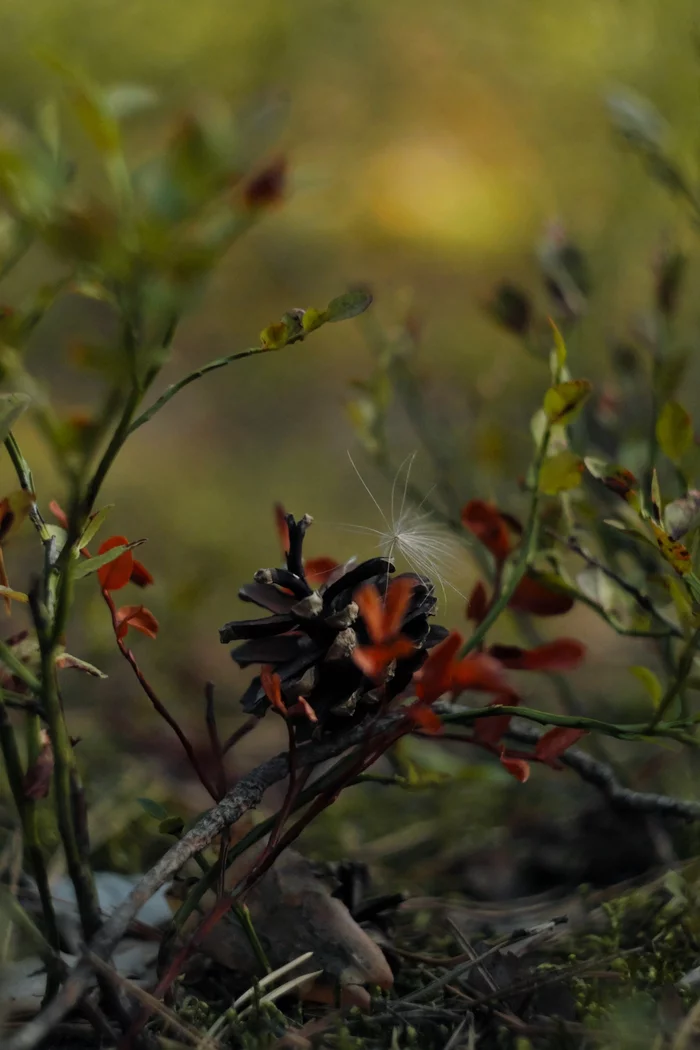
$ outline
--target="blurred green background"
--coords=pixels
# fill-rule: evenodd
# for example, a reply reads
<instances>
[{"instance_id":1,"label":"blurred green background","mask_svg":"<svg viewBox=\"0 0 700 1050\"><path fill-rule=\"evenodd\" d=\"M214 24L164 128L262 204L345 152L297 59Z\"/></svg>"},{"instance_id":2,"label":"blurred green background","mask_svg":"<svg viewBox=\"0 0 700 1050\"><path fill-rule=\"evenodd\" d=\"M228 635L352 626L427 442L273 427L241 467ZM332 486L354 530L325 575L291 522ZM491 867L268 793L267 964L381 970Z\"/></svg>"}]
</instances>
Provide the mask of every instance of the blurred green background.
<instances>
[{"instance_id":1,"label":"blurred green background","mask_svg":"<svg viewBox=\"0 0 700 1050\"><path fill-rule=\"evenodd\" d=\"M604 382L610 343L649 302L653 255L665 241L693 246L685 218L612 136L603 98L621 84L651 98L673 125L674 146L693 163L697 155L700 70L694 43L696 5L687 0L588 0L565 6L557 0L327 0L241 4L168 0L38 0L25 4L0 2L0 98L6 111L28 118L56 84L34 55L45 47L104 83L136 82L155 89L160 105L133 122L130 142L134 160L149 152L172 118L200 97L222 97L236 106L265 92L279 96L288 110L279 141L292 169L289 200L236 245L176 339L173 356L158 383L163 387L199 363L257 342L259 331L291 307L321 306L356 281L375 292L374 317L390 330L410 308L423 327L417 366L430 404L452 427L465 465L462 498L495 496L516 505L515 481L529 459L528 421L547 381L546 369L494 324L482 307L494 284L505 276L536 290L535 248L550 223L561 222L589 259L595 289L572 354L573 370ZM203 735L203 682L215 680L225 728L234 725L244 680L218 641L217 627L240 612L236 589L258 568L279 561L271 507L278 499L293 513L315 515L307 553L341 558L370 552L373 541L345 532L337 523L382 527L347 459L349 448L365 470L346 412L350 381L367 375L372 363L363 319L325 328L302 346L233 366L191 387L130 441L102 494L115 505L110 531L149 539L142 558L158 581L146 599L162 624L159 640L134 639L144 668L187 725ZM115 657L106 612L98 594L86 595L68 647L110 671L109 681L67 683L76 728L107 769L139 768L139 777L186 774L127 667ZM57 312L34 349L35 372L51 381L59 399L75 408L74 379L63 355L76 318ZM634 655L590 618L582 619L593 650L583 685L634 661ZM39 475L43 504L56 492L38 440L25 425L22 442ZM268 753L278 727L267 727L246 749L243 766ZM38 276L31 256L5 289L9 301ZM29 529L7 554L12 579L14 558L36 556ZM417 447L404 425L396 424L397 461ZM367 469L366 480L386 507L390 485ZM462 621L462 600L453 597L440 619L451 624ZM682 322L691 338L700 312L690 297ZM415 476L426 488L432 484L429 467L419 454ZM12 488L9 464L1 462L0 479ZM193 788L192 808L206 802ZM460 590L475 576L467 567Z\"/></svg>"}]
</instances>

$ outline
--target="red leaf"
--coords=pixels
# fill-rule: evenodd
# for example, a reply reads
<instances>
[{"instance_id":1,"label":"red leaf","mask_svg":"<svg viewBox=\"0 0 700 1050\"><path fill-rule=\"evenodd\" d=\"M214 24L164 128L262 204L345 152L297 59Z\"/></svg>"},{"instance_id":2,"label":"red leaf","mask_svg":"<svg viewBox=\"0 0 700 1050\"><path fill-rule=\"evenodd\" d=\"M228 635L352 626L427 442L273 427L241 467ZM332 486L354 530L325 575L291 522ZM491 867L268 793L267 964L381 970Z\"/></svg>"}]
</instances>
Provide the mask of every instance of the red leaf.
<instances>
[{"instance_id":1,"label":"red leaf","mask_svg":"<svg viewBox=\"0 0 700 1050\"><path fill-rule=\"evenodd\" d=\"M564 727L555 727L540 737L535 748L535 758L548 763L559 758L568 748L586 734L586 730Z\"/></svg>"},{"instance_id":2,"label":"red leaf","mask_svg":"<svg viewBox=\"0 0 700 1050\"><path fill-rule=\"evenodd\" d=\"M132 573L134 559L131 551L125 551L113 561L97 570L98 579L103 590L112 591L123 588L129 581ZM112 536L103 542L99 549L98 554L102 554L118 546L127 545L128 541L124 536Z\"/></svg>"},{"instance_id":3,"label":"red leaf","mask_svg":"<svg viewBox=\"0 0 700 1050\"><path fill-rule=\"evenodd\" d=\"M304 571L307 582L310 586L318 586L326 582L329 575L338 567L338 563L334 560L328 557L321 556L316 558L310 559L304 563Z\"/></svg>"},{"instance_id":4,"label":"red leaf","mask_svg":"<svg viewBox=\"0 0 700 1050\"><path fill-rule=\"evenodd\" d=\"M354 598L371 639L375 645L381 645L389 642L398 636L415 584L410 578L404 577L391 582L384 601L373 584L365 584L355 593Z\"/></svg>"},{"instance_id":5,"label":"red leaf","mask_svg":"<svg viewBox=\"0 0 700 1050\"><path fill-rule=\"evenodd\" d=\"M136 585L143 588L154 583L153 577L143 564L137 560L133 559L132 571L130 577L130 581Z\"/></svg>"},{"instance_id":6,"label":"red leaf","mask_svg":"<svg viewBox=\"0 0 700 1050\"><path fill-rule=\"evenodd\" d=\"M554 591L548 587L534 576L526 574L517 586L508 604L509 608L543 617L566 614L574 606L574 600L571 596Z\"/></svg>"},{"instance_id":7,"label":"red leaf","mask_svg":"<svg viewBox=\"0 0 700 1050\"><path fill-rule=\"evenodd\" d=\"M49 509L53 515L62 527L67 530L68 526L68 520L66 514L55 500L52 500L49 504Z\"/></svg>"},{"instance_id":8,"label":"red leaf","mask_svg":"<svg viewBox=\"0 0 700 1050\"><path fill-rule=\"evenodd\" d=\"M270 667L266 665L261 668L260 676L261 684L267 698L270 702L285 718L288 714L286 706L282 699L281 690L281 681L279 675L272 672Z\"/></svg>"},{"instance_id":9,"label":"red leaf","mask_svg":"<svg viewBox=\"0 0 700 1050\"><path fill-rule=\"evenodd\" d=\"M415 581L407 577L402 577L393 581L389 585L384 607L384 641L399 635L405 614L415 587Z\"/></svg>"},{"instance_id":10,"label":"red leaf","mask_svg":"<svg viewBox=\"0 0 700 1050\"><path fill-rule=\"evenodd\" d=\"M365 584L354 593L354 600L358 607L368 633L372 641L377 644L381 643L384 639L383 625L384 615L381 598L377 589L373 584Z\"/></svg>"},{"instance_id":11,"label":"red leaf","mask_svg":"<svg viewBox=\"0 0 700 1050\"><path fill-rule=\"evenodd\" d=\"M507 558L511 548L510 538L506 522L496 507L482 500L470 500L461 511L461 519L464 526L471 531L490 552L498 562L503 562Z\"/></svg>"},{"instance_id":12,"label":"red leaf","mask_svg":"<svg viewBox=\"0 0 700 1050\"><path fill-rule=\"evenodd\" d=\"M458 632L453 631L440 643L431 650L426 661L414 677L417 698L430 705L450 689L452 684L452 668L455 656L463 644L463 638Z\"/></svg>"},{"instance_id":13,"label":"red leaf","mask_svg":"<svg viewBox=\"0 0 700 1050\"><path fill-rule=\"evenodd\" d=\"M522 783L524 783L528 780L530 773L530 767L528 762L523 759L508 757L504 749L500 756L501 763L509 773Z\"/></svg>"},{"instance_id":14,"label":"red leaf","mask_svg":"<svg viewBox=\"0 0 700 1050\"><path fill-rule=\"evenodd\" d=\"M518 670L532 670L565 671L574 669L580 665L586 654L586 647L575 639L561 638L529 650L523 650L516 647L495 645L490 648L489 653L507 668Z\"/></svg>"},{"instance_id":15,"label":"red leaf","mask_svg":"<svg viewBox=\"0 0 700 1050\"><path fill-rule=\"evenodd\" d=\"M275 522L277 531L283 554L287 554L290 546L289 537L289 530L285 510L281 503L276 503L274 506Z\"/></svg>"},{"instance_id":16,"label":"red leaf","mask_svg":"<svg viewBox=\"0 0 700 1050\"><path fill-rule=\"evenodd\" d=\"M115 614L115 620L118 638L124 638L129 628L133 628L155 640L159 627L158 622L153 614L141 604L120 607Z\"/></svg>"},{"instance_id":17,"label":"red leaf","mask_svg":"<svg viewBox=\"0 0 700 1050\"><path fill-rule=\"evenodd\" d=\"M477 581L469 598L466 611L467 619L475 621L477 624L481 622L486 614L489 604L486 589L482 581Z\"/></svg>"},{"instance_id":18,"label":"red leaf","mask_svg":"<svg viewBox=\"0 0 700 1050\"><path fill-rule=\"evenodd\" d=\"M454 695L466 689L482 691L503 693L509 691L504 677L502 664L491 656L483 653L476 653L453 665L451 675L451 689Z\"/></svg>"},{"instance_id":19,"label":"red leaf","mask_svg":"<svg viewBox=\"0 0 700 1050\"><path fill-rule=\"evenodd\" d=\"M414 643L407 638L401 636L390 642L367 646L357 646L352 653L352 657L355 663L365 675L373 679L378 679L393 660L400 659L409 655L415 651Z\"/></svg>"},{"instance_id":20,"label":"red leaf","mask_svg":"<svg viewBox=\"0 0 700 1050\"><path fill-rule=\"evenodd\" d=\"M431 734L436 734L440 732L442 728L442 723L440 718L429 705L418 701L406 708L406 717L424 732Z\"/></svg>"},{"instance_id":21,"label":"red leaf","mask_svg":"<svg viewBox=\"0 0 700 1050\"><path fill-rule=\"evenodd\" d=\"M492 717L484 717L476 720L473 725L473 731L474 739L480 743L492 746L499 744L503 736L507 731L513 716L511 715L500 715Z\"/></svg>"}]
</instances>

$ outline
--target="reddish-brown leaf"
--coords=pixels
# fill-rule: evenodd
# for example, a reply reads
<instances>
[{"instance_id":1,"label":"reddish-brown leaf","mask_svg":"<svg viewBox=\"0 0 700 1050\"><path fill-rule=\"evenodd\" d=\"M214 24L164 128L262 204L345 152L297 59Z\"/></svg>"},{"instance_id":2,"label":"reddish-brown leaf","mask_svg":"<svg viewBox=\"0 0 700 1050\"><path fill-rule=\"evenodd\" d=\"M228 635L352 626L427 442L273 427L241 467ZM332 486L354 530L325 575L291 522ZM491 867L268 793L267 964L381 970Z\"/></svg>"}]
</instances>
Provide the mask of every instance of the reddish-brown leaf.
<instances>
[{"instance_id":1,"label":"reddish-brown leaf","mask_svg":"<svg viewBox=\"0 0 700 1050\"><path fill-rule=\"evenodd\" d=\"M278 502L274 506L275 524L283 554L287 554L289 550L289 529L286 517L286 512L282 504Z\"/></svg>"},{"instance_id":2,"label":"reddish-brown leaf","mask_svg":"<svg viewBox=\"0 0 700 1050\"><path fill-rule=\"evenodd\" d=\"M478 623L482 621L487 612L489 603L486 589L482 581L477 581L468 600L466 614L468 619Z\"/></svg>"},{"instance_id":3,"label":"reddish-brown leaf","mask_svg":"<svg viewBox=\"0 0 700 1050\"><path fill-rule=\"evenodd\" d=\"M477 653L468 656L463 660L453 664L451 674L451 689L454 695L458 695L462 691L467 689L481 691L503 693L508 691L504 676L502 663L485 653Z\"/></svg>"},{"instance_id":4,"label":"reddish-brown leaf","mask_svg":"<svg viewBox=\"0 0 700 1050\"><path fill-rule=\"evenodd\" d=\"M406 657L415 651L414 643L408 638L400 636L392 641L368 646L357 646L352 653L353 660L363 673L373 679L379 679L392 661Z\"/></svg>"},{"instance_id":5,"label":"reddish-brown leaf","mask_svg":"<svg viewBox=\"0 0 700 1050\"><path fill-rule=\"evenodd\" d=\"M530 767L528 762L523 759L509 757L504 749L500 756L501 763L509 773L522 783L524 783L528 780L530 773Z\"/></svg>"},{"instance_id":6,"label":"reddish-brown leaf","mask_svg":"<svg viewBox=\"0 0 700 1050\"><path fill-rule=\"evenodd\" d=\"M407 577L402 577L390 583L386 597L384 608L384 640L387 641L399 634L405 614L415 587L415 581Z\"/></svg>"},{"instance_id":7,"label":"reddish-brown leaf","mask_svg":"<svg viewBox=\"0 0 700 1050\"><path fill-rule=\"evenodd\" d=\"M406 710L406 716L416 727L420 728L423 732L431 734L438 734L442 729L442 723L440 718L437 714L430 706L418 701L409 706Z\"/></svg>"},{"instance_id":8,"label":"reddish-brown leaf","mask_svg":"<svg viewBox=\"0 0 700 1050\"><path fill-rule=\"evenodd\" d=\"M505 667L516 670L547 671L564 671L576 669L586 656L586 647L575 639L561 638L529 650L524 650L514 646L493 645L488 652Z\"/></svg>"},{"instance_id":9,"label":"reddish-brown leaf","mask_svg":"<svg viewBox=\"0 0 700 1050\"><path fill-rule=\"evenodd\" d=\"M133 558L133 565L129 581L142 588L154 584L154 579L150 572L145 567L142 563Z\"/></svg>"},{"instance_id":10,"label":"reddish-brown leaf","mask_svg":"<svg viewBox=\"0 0 700 1050\"><path fill-rule=\"evenodd\" d=\"M541 761L548 763L559 758L566 750L586 734L586 730L566 727L554 727L540 737L535 748L535 757Z\"/></svg>"},{"instance_id":11,"label":"reddish-brown leaf","mask_svg":"<svg viewBox=\"0 0 700 1050\"><path fill-rule=\"evenodd\" d=\"M543 617L566 614L574 606L574 600L571 596L557 592L551 589L533 575L526 575L518 584L508 604L509 608Z\"/></svg>"},{"instance_id":12,"label":"reddish-brown leaf","mask_svg":"<svg viewBox=\"0 0 700 1050\"><path fill-rule=\"evenodd\" d=\"M329 575L338 567L338 563L329 557L321 556L306 561L304 565L304 570L307 583L311 586L319 586L327 581Z\"/></svg>"},{"instance_id":13,"label":"reddish-brown leaf","mask_svg":"<svg viewBox=\"0 0 700 1050\"><path fill-rule=\"evenodd\" d=\"M461 517L463 525L472 532L491 553L498 562L503 562L507 558L511 548L510 538L508 528L504 519L496 507L482 500L471 500L462 508Z\"/></svg>"},{"instance_id":14,"label":"reddish-brown leaf","mask_svg":"<svg viewBox=\"0 0 700 1050\"><path fill-rule=\"evenodd\" d=\"M68 526L68 520L66 514L60 506L57 501L53 500L49 504L49 509L60 525L67 530Z\"/></svg>"},{"instance_id":15,"label":"reddish-brown leaf","mask_svg":"<svg viewBox=\"0 0 700 1050\"><path fill-rule=\"evenodd\" d=\"M151 638L156 639L159 626L156 618L149 610L142 605L131 605L119 608L115 615L115 619L117 630L117 637L121 639L125 636L130 628L137 630Z\"/></svg>"},{"instance_id":16,"label":"reddish-brown leaf","mask_svg":"<svg viewBox=\"0 0 700 1050\"><path fill-rule=\"evenodd\" d=\"M452 668L455 656L463 644L463 638L459 632L453 631L440 643L431 650L426 661L414 677L417 698L430 705L452 687Z\"/></svg>"},{"instance_id":17,"label":"reddish-brown leaf","mask_svg":"<svg viewBox=\"0 0 700 1050\"><path fill-rule=\"evenodd\" d=\"M368 583L359 588L354 595L354 599L358 607L368 633L372 641L377 645L384 640L383 626L384 622L384 612L380 595L374 584Z\"/></svg>"},{"instance_id":18,"label":"reddish-brown leaf","mask_svg":"<svg viewBox=\"0 0 700 1050\"><path fill-rule=\"evenodd\" d=\"M260 676L261 684L267 698L274 707L285 717L288 713L287 708L282 698L281 691L281 681L279 675L273 672L270 667L266 665L261 668Z\"/></svg>"},{"instance_id":19,"label":"reddish-brown leaf","mask_svg":"<svg viewBox=\"0 0 700 1050\"><path fill-rule=\"evenodd\" d=\"M490 747L494 747L499 744L503 736L507 731L513 716L508 714L489 717L484 717L476 720L473 725L473 734L475 741ZM501 701L494 701L495 705Z\"/></svg>"},{"instance_id":20,"label":"reddish-brown leaf","mask_svg":"<svg viewBox=\"0 0 700 1050\"><path fill-rule=\"evenodd\" d=\"M131 551L125 551L111 562L98 569L97 576L103 590L112 591L123 588L129 581L133 570L133 556ZM103 542L99 549L98 554L102 554L118 546L126 545L128 541L124 536L112 536Z\"/></svg>"}]
</instances>

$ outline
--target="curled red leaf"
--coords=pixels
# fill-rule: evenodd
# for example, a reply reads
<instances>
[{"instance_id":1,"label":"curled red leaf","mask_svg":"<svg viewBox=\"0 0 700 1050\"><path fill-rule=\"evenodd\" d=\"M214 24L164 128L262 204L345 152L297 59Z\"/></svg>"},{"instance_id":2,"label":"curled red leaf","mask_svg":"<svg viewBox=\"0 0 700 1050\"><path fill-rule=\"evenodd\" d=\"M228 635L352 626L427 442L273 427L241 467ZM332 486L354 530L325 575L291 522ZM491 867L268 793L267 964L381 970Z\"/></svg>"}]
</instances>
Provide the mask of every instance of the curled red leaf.
<instances>
[{"instance_id":1,"label":"curled red leaf","mask_svg":"<svg viewBox=\"0 0 700 1050\"><path fill-rule=\"evenodd\" d=\"M511 547L509 531L505 520L496 507L482 500L470 500L461 511L461 519L464 526L471 531L490 552L500 564L508 557Z\"/></svg>"},{"instance_id":2,"label":"curled red leaf","mask_svg":"<svg viewBox=\"0 0 700 1050\"><path fill-rule=\"evenodd\" d=\"M151 574L140 561L133 559L133 565L129 581L142 588L152 585L155 581Z\"/></svg>"},{"instance_id":3,"label":"curled red leaf","mask_svg":"<svg viewBox=\"0 0 700 1050\"><path fill-rule=\"evenodd\" d=\"M120 606L115 615L115 620L117 636L120 639L124 638L130 628L137 630L151 638L155 639L159 628L158 622L154 615L142 605Z\"/></svg>"},{"instance_id":4,"label":"curled red leaf","mask_svg":"<svg viewBox=\"0 0 700 1050\"><path fill-rule=\"evenodd\" d=\"M525 783L528 779L530 775L530 765L526 760L518 758L509 757L504 748L500 755L500 760L505 769L521 783Z\"/></svg>"},{"instance_id":5,"label":"curled red leaf","mask_svg":"<svg viewBox=\"0 0 700 1050\"><path fill-rule=\"evenodd\" d=\"M278 674L272 672L271 667L266 665L262 667L260 675L261 684L267 698L272 705L286 718L288 714L287 708L282 698L281 689L281 681Z\"/></svg>"},{"instance_id":6,"label":"curled red leaf","mask_svg":"<svg viewBox=\"0 0 700 1050\"><path fill-rule=\"evenodd\" d=\"M98 579L103 590L110 591L121 589L129 582L133 569L133 553L129 550L124 552L112 561L98 569L97 573ZM102 554L116 547L125 545L129 542L124 536L112 536L103 542L99 549L98 554Z\"/></svg>"},{"instance_id":7,"label":"curled red leaf","mask_svg":"<svg viewBox=\"0 0 700 1050\"><path fill-rule=\"evenodd\" d=\"M452 665L450 689L455 696L464 690L470 690L501 693L508 692L508 687L505 681L502 664L491 656L484 653L475 653Z\"/></svg>"}]
</instances>

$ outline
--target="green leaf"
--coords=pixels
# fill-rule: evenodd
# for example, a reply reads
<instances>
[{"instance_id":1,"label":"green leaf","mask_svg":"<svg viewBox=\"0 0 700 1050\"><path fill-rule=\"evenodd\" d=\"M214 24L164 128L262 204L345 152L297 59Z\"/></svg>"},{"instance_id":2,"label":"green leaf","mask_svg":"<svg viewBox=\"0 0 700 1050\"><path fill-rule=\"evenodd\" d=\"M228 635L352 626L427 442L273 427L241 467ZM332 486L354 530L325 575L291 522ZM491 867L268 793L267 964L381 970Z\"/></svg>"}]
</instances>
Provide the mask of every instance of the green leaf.
<instances>
[{"instance_id":1,"label":"green leaf","mask_svg":"<svg viewBox=\"0 0 700 1050\"><path fill-rule=\"evenodd\" d=\"M74 579L78 580L94 573L104 566L112 562L127 550L130 550L143 543L145 540L137 540L125 545L120 545L110 549L102 554L89 558L82 558L75 566L73 572Z\"/></svg>"},{"instance_id":2,"label":"green leaf","mask_svg":"<svg viewBox=\"0 0 700 1050\"><path fill-rule=\"evenodd\" d=\"M66 85L72 107L83 130L97 149L103 154L115 154L121 150L121 136L118 123L110 111L107 102L96 86L79 70L69 65L53 55L46 55L45 59L48 65L59 75Z\"/></svg>"},{"instance_id":3,"label":"green leaf","mask_svg":"<svg viewBox=\"0 0 700 1050\"><path fill-rule=\"evenodd\" d=\"M325 322L337 322L352 318L366 311L374 299L369 292L358 290L346 293L333 299L328 305L325 312Z\"/></svg>"},{"instance_id":4,"label":"green leaf","mask_svg":"<svg viewBox=\"0 0 700 1050\"><path fill-rule=\"evenodd\" d=\"M22 393L0 394L0 442L4 442L8 436L18 418L25 412L29 405L31 400L28 395Z\"/></svg>"},{"instance_id":5,"label":"green leaf","mask_svg":"<svg viewBox=\"0 0 700 1050\"><path fill-rule=\"evenodd\" d=\"M592 384L587 380L580 379L559 383L552 387L546 392L543 406L549 424L568 425L577 417L592 391Z\"/></svg>"},{"instance_id":6,"label":"green leaf","mask_svg":"<svg viewBox=\"0 0 700 1050\"><path fill-rule=\"evenodd\" d=\"M662 408L656 423L656 435L660 448L673 463L678 463L690 446L693 440L693 430L691 418L685 409L677 401L668 401Z\"/></svg>"},{"instance_id":7,"label":"green leaf","mask_svg":"<svg viewBox=\"0 0 700 1050\"><path fill-rule=\"evenodd\" d=\"M562 335L554 321L550 317L549 322L553 331L555 360L559 370L565 368L567 357L567 349Z\"/></svg>"},{"instance_id":8,"label":"green leaf","mask_svg":"<svg viewBox=\"0 0 700 1050\"><path fill-rule=\"evenodd\" d=\"M137 801L148 815L161 822L168 819L169 815L167 810L158 802L149 798L137 798Z\"/></svg>"},{"instance_id":9,"label":"green leaf","mask_svg":"<svg viewBox=\"0 0 700 1050\"><path fill-rule=\"evenodd\" d=\"M538 485L540 491L548 495L555 495L560 492L575 488L581 483L583 468L583 461L570 450L565 450L545 460L539 472Z\"/></svg>"},{"instance_id":10,"label":"green leaf","mask_svg":"<svg viewBox=\"0 0 700 1050\"><path fill-rule=\"evenodd\" d=\"M77 546L77 550L81 550L87 546L99 530L109 513L114 507L114 505L107 505L91 516L84 529Z\"/></svg>"},{"instance_id":11,"label":"green leaf","mask_svg":"<svg viewBox=\"0 0 700 1050\"><path fill-rule=\"evenodd\" d=\"M181 835L184 829L184 822L181 816L168 816L160 822L158 830L160 834L171 835L178 837Z\"/></svg>"},{"instance_id":12,"label":"green leaf","mask_svg":"<svg viewBox=\"0 0 700 1050\"><path fill-rule=\"evenodd\" d=\"M651 502L654 513L658 521L662 520L663 505L657 471L655 467L652 472L651 487Z\"/></svg>"},{"instance_id":13,"label":"green leaf","mask_svg":"<svg viewBox=\"0 0 700 1050\"><path fill-rule=\"evenodd\" d=\"M648 668L644 666L639 665L629 667L629 671L633 675L641 682L650 698L655 708L657 708L663 694L663 688L656 674Z\"/></svg>"}]
</instances>

